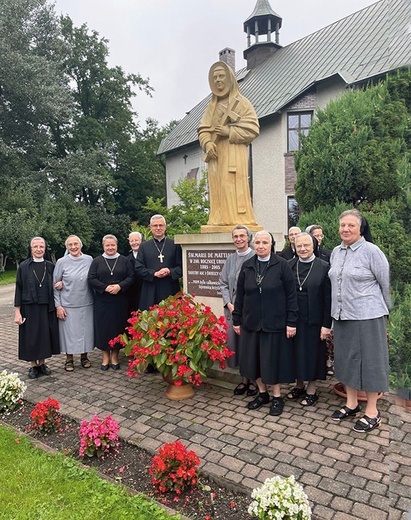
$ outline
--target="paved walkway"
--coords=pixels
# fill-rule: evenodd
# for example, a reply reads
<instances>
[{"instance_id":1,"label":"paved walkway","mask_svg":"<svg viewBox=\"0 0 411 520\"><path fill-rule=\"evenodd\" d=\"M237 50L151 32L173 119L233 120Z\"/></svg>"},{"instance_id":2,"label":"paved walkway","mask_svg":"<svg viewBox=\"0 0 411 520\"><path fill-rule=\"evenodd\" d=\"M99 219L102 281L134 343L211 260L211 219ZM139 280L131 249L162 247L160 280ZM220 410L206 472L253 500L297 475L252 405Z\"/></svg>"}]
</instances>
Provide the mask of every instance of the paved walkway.
<instances>
[{"instance_id":1,"label":"paved walkway","mask_svg":"<svg viewBox=\"0 0 411 520\"><path fill-rule=\"evenodd\" d=\"M191 449L195 450L202 461L202 471L218 481L248 492L276 473L285 477L293 474L304 487L313 506L314 518L324 520L366 519L371 520L408 520L407 512L411 507L411 415L383 398L380 406L383 419L381 427L367 435L359 434L352 430L353 420L337 424L330 419L331 412L342 405L342 400L332 392L333 380L320 384L320 400L315 407L304 409L297 403L287 401L283 414L277 418L267 415L268 406L256 411L249 411L244 407L250 398L234 397L232 393L233 384L223 381L213 380L197 389L194 399L177 402L168 400L164 395L165 385L160 375L146 375L132 379L125 375L125 360L121 354L122 371L100 372L101 355L97 350L91 354L92 368L86 371L77 362L74 373L68 373L63 370L64 356L55 356L49 362L53 376L32 380L27 377L27 363L17 360L17 326L13 323L12 288L0 286L0 370L17 371L26 382L28 387L25 397L33 403L52 396L60 401L63 412L78 420L89 419L96 413L104 415L110 413L121 424L121 435L152 453L164 443L180 439Z\"/></svg>"}]
</instances>

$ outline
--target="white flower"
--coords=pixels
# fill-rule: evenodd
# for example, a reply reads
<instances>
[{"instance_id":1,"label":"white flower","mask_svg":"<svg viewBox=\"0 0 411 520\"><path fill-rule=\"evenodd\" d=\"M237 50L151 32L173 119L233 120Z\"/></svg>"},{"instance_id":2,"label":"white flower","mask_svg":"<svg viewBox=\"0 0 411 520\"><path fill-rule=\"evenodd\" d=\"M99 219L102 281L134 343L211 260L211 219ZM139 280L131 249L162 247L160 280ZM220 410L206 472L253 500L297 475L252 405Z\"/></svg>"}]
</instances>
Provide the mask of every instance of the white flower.
<instances>
[{"instance_id":1,"label":"white flower","mask_svg":"<svg viewBox=\"0 0 411 520\"><path fill-rule=\"evenodd\" d=\"M248 509L249 514L261 520L311 520L311 510L309 505L308 498L301 485L296 482L294 476L292 475L284 479L278 476L267 478L262 486L253 490L251 496L253 500Z\"/></svg>"},{"instance_id":2,"label":"white flower","mask_svg":"<svg viewBox=\"0 0 411 520\"><path fill-rule=\"evenodd\" d=\"M12 409L15 405L23 396L27 388L25 384L19 378L17 373L9 373L5 370L3 370L0 375L0 410L8 410Z\"/></svg>"}]
</instances>

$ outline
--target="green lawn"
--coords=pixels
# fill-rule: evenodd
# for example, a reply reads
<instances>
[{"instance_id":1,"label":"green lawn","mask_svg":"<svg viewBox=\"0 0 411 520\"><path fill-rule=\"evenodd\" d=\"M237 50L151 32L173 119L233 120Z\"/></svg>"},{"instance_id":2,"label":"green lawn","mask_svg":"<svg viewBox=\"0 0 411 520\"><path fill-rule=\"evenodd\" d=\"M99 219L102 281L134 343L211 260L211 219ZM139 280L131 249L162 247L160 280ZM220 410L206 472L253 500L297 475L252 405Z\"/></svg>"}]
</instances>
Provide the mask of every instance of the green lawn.
<instances>
[{"instance_id":1,"label":"green lawn","mask_svg":"<svg viewBox=\"0 0 411 520\"><path fill-rule=\"evenodd\" d=\"M10 283L14 283L16 280L16 270L8 270L0 274L0 285L5 285Z\"/></svg>"},{"instance_id":2,"label":"green lawn","mask_svg":"<svg viewBox=\"0 0 411 520\"><path fill-rule=\"evenodd\" d=\"M140 496L131 496L124 487L111 484L99 478L93 470L87 470L71 458L58 454L52 455L32 446L26 437L20 437L11 429L0 426L0 494L2 498L0 508L0 519L9 520L156 520L176 519L180 517L167 515L165 511L153 503Z\"/></svg>"}]
</instances>

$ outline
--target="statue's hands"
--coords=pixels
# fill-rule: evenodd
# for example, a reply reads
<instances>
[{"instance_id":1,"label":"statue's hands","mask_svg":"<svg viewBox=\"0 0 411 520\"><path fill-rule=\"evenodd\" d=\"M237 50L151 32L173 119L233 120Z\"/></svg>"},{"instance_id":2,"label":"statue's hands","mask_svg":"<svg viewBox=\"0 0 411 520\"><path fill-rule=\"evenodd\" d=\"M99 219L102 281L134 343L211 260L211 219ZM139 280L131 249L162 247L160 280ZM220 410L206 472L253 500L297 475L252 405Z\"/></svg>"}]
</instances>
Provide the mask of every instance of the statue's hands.
<instances>
[{"instance_id":1,"label":"statue's hands","mask_svg":"<svg viewBox=\"0 0 411 520\"><path fill-rule=\"evenodd\" d=\"M215 128L215 132L221 137L229 137L229 127L226 125L217 125Z\"/></svg>"},{"instance_id":2,"label":"statue's hands","mask_svg":"<svg viewBox=\"0 0 411 520\"><path fill-rule=\"evenodd\" d=\"M208 142L206 146L206 150L205 151L207 162L212 159L217 159L217 148L216 144L212 142Z\"/></svg>"}]
</instances>

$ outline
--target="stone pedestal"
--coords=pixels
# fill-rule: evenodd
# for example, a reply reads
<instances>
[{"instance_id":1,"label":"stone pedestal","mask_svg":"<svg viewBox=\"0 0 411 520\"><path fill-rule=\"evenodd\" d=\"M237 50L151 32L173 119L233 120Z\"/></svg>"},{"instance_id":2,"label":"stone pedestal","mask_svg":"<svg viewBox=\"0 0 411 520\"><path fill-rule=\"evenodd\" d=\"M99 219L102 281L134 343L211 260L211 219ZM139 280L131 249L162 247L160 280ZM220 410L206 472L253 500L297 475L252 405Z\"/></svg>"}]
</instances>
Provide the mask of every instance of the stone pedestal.
<instances>
[{"instance_id":1,"label":"stone pedestal","mask_svg":"<svg viewBox=\"0 0 411 520\"><path fill-rule=\"evenodd\" d=\"M204 234L218 234L222 233L226 234L229 233L231 238L231 234L233 229L235 225L207 225L209 224L201 226L201 233ZM254 232L263 230L263 227L257 224L255 225L251 225L247 224L247 226L250 230Z\"/></svg>"},{"instance_id":2,"label":"stone pedestal","mask_svg":"<svg viewBox=\"0 0 411 520\"><path fill-rule=\"evenodd\" d=\"M189 234L181 235L176 235L174 238L175 243L180 244L183 252L183 286L184 292L194 294L197 300L211 307L212 311L218 316L223 315L223 304L220 291L219 276L227 257L235 251L231 233L232 229L231 226L228 233Z\"/></svg>"}]
</instances>

